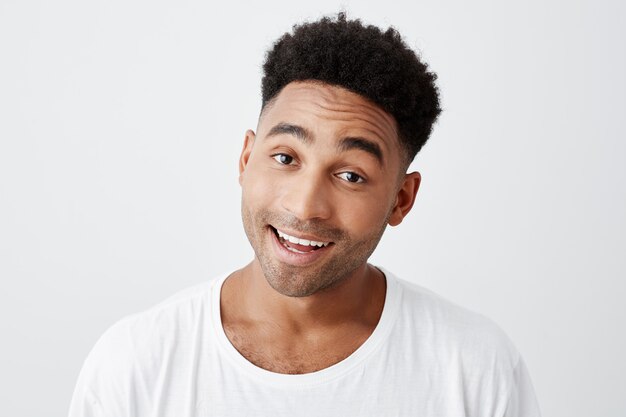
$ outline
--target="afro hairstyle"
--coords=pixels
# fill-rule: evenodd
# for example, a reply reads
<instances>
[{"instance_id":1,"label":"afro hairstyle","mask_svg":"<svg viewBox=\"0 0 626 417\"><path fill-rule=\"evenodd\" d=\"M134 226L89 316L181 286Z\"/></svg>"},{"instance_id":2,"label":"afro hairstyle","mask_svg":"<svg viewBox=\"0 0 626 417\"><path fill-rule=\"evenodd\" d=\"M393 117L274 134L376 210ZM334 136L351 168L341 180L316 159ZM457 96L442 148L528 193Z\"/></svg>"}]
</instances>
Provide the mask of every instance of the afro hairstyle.
<instances>
[{"instance_id":1,"label":"afro hairstyle","mask_svg":"<svg viewBox=\"0 0 626 417\"><path fill-rule=\"evenodd\" d=\"M376 26L362 24L360 20L347 20L343 11L334 18L324 17L317 21L293 26L293 33L284 33L267 52L263 66L262 91L262 109L275 98L287 84L297 81L317 81L344 88L365 97L393 116L397 124L399 140L404 150L407 166L426 142L431 132L434 123L441 111L438 90L435 84L438 75L429 71L427 65L409 48L395 29L390 27L384 32Z\"/></svg>"}]
</instances>

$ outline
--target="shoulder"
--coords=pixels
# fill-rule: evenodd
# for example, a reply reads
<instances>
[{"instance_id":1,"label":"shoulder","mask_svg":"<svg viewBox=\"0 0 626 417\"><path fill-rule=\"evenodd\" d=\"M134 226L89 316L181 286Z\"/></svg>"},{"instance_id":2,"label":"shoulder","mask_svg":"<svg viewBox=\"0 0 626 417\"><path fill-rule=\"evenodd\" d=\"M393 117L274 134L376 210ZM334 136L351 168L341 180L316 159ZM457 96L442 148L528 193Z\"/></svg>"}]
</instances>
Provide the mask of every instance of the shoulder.
<instances>
[{"instance_id":1,"label":"shoulder","mask_svg":"<svg viewBox=\"0 0 626 417\"><path fill-rule=\"evenodd\" d=\"M480 314L460 306L425 288L397 277L387 272L401 293L399 307L400 312L395 328L397 340L401 341L401 350L413 352L414 363L403 364L408 368L419 373L431 370L437 379L449 382L451 387L457 387L459 397L469 399L465 404L472 410L471 415L482 415L493 414L493 410L499 410L497 415L516 416L540 416L539 410L530 379L522 357L506 333L492 320Z\"/></svg>"},{"instance_id":2,"label":"shoulder","mask_svg":"<svg viewBox=\"0 0 626 417\"><path fill-rule=\"evenodd\" d=\"M211 288L220 278L185 289L144 311L126 317L116 322L105 331L97 341L85 360L79 376L77 387L82 386L94 393L99 398L113 397L132 389L138 377L148 381L158 374L160 367L175 355L186 350L186 346L196 342L194 332L199 333L198 329L203 327L208 316Z\"/></svg>"},{"instance_id":3,"label":"shoulder","mask_svg":"<svg viewBox=\"0 0 626 417\"><path fill-rule=\"evenodd\" d=\"M129 355L133 353L140 357L144 356L146 349L150 349L150 354L159 353L159 349L166 349L169 343L174 343L182 335L196 328L200 322L206 320L209 309L211 289L220 278L218 278L183 289L155 305L145 310L126 317L113 324L101 337L96 346L102 345L104 350L113 351L122 349Z\"/></svg>"},{"instance_id":4,"label":"shoulder","mask_svg":"<svg viewBox=\"0 0 626 417\"><path fill-rule=\"evenodd\" d=\"M506 333L493 320L450 301L428 289L390 274L402 291L401 312L400 318L403 323L403 328L411 330L423 340L428 340L428 348L437 350L438 355L445 355L450 359L455 358L462 361L468 370L474 367L483 371L491 366L497 367L501 372L508 373L512 372L519 362L520 356L518 351Z\"/></svg>"},{"instance_id":5,"label":"shoulder","mask_svg":"<svg viewBox=\"0 0 626 417\"><path fill-rule=\"evenodd\" d=\"M141 312L134 314L123 319L113 327L127 328L137 342L142 338L152 338L166 335L176 331L183 331L203 319L209 305L211 288L219 279L215 279L182 290L153 306Z\"/></svg>"}]
</instances>

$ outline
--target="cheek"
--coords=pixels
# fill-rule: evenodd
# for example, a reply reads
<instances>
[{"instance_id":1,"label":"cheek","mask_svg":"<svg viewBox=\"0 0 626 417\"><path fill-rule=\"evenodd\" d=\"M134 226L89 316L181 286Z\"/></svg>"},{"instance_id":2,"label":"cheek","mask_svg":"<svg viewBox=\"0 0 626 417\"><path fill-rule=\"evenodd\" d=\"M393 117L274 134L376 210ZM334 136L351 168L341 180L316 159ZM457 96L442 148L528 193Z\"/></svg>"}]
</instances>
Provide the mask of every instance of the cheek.
<instances>
[{"instance_id":1,"label":"cheek","mask_svg":"<svg viewBox=\"0 0 626 417\"><path fill-rule=\"evenodd\" d=\"M274 179L273 179L269 172L263 172L260 170L249 170L245 175L242 182L242 205L255 216L264 216L269 212L273 212L277 210L277 205L280 200L280 194L285 186L280 184Z\"/></svg>"},{"instance_id":2,"label":"cheek","mask_svg":"<svg viewBox=\"0 0 626 417\"><path fill-rule=\"evenodd\" d=\"M370 196L362 199L358 198L351 198L343 203L344 208L339 211L342 223L347 230L352 230L352 233L365 235L377 230L386 223L390 211L387 202L383 198L377 198ZM385 203L381 203L383 200Z\"/></svg>"}]
</instances>

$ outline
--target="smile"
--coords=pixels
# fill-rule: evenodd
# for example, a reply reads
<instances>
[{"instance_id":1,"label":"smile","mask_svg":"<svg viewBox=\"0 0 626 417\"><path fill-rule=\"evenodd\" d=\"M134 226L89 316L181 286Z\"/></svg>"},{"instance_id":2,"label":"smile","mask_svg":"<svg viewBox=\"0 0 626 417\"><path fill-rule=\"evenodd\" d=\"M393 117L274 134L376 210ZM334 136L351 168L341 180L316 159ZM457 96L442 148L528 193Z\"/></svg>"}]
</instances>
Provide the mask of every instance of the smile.
<instances>
[{"instance_id":1,"label":"smile","mask_svg":"<svg viewBox=\"0 0 626 417\"><path fill-rule=\"evenodd\" d=\"M273 239L275 243L276 253L281 261L290 264L303 266L314 262L328 250L333 243L328 241L314 240L302 238L288 234L271 226L268 228L272 231Z\"/></svg>"},{"instance_id":2,"label":"smile","mask_svg":"<svg viewBox=\"0 0 626 417\"><path fill-rule=\"evenodd\" d=\"M303 246L322 247L326 246L330 244L330 242L315 241L313 240L301 239L297 237L289 235L286 233L278 229L275 229L277 234L282 240L286 241Z\"/></svg>"}]
</instances>

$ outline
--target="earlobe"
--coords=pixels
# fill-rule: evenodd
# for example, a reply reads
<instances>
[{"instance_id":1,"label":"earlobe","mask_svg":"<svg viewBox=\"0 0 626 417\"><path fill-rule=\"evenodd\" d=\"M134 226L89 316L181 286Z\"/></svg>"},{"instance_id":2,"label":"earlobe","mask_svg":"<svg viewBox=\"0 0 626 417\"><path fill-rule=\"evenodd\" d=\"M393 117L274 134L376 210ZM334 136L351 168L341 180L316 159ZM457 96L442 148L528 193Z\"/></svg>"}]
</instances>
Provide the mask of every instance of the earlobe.
<instances>
[{"instance_id":1,"label":"earlobe","mask_svg":"<svg viewBox=\"0 0 626 417\"><path fill-rule=\"evenodd\" d=\"M412 208L421 182L421 176L419 172L413 172L409 174L406 174L402 184L398 192L395 205L392 210L388 223L392 226L396 226L400 224L404 218Z\"/></svg>"},{"instance_id":2,"label":"earlobe","mask_svg":"<svg viewBox=\"0 0 626 417\"><path fill-rule=\"evenodd\" d=\"M247 130L245 134L243 148L240 155L239 164L239 183L241 184L243 179L243 175L249 159L251 154L255 139L255 133L251 130Z\"/></svg>"}]
</instances>

